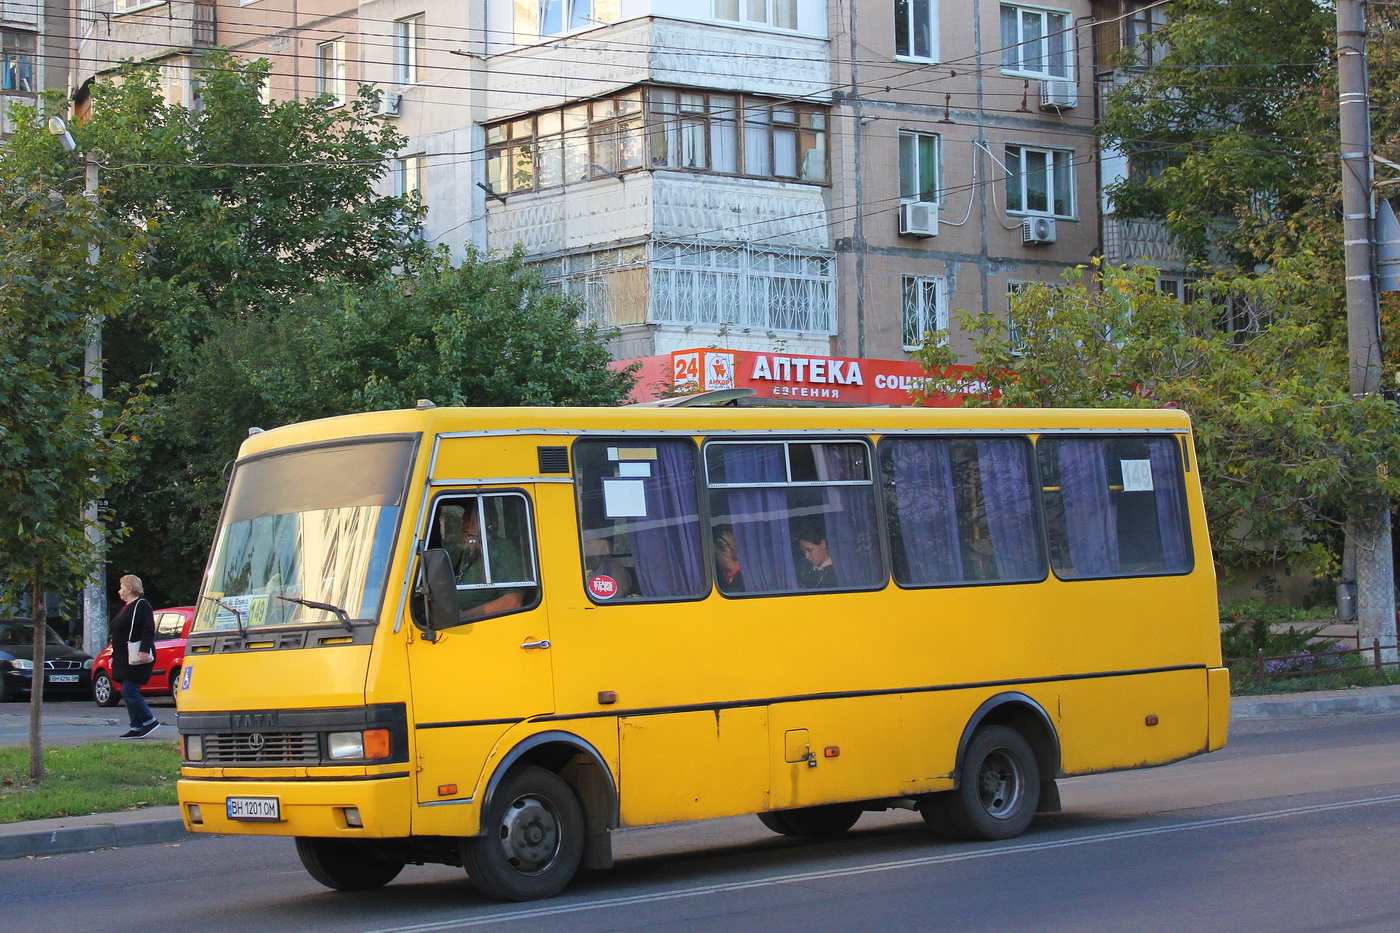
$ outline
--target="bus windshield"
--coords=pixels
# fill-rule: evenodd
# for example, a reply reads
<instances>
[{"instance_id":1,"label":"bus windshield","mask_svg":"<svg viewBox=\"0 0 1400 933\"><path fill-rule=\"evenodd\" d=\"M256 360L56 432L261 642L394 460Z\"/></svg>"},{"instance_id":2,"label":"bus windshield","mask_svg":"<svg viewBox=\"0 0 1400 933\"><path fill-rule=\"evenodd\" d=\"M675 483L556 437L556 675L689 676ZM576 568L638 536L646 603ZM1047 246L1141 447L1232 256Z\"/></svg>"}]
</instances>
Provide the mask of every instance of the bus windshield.
<instances>
[{"instance_id":1,"label":"bus windshield","mask_svg":"<svg viewBox=\"0 0 1400 933\"><path fill-rule=\"evenodd\" d=\"M391 438L294 450L239 463L234 473L223 518L201 599L194 632L243 631L273 627L338 625L374 619L383 594L413 448L413 438Z\"/></svg>"}]
</instances>

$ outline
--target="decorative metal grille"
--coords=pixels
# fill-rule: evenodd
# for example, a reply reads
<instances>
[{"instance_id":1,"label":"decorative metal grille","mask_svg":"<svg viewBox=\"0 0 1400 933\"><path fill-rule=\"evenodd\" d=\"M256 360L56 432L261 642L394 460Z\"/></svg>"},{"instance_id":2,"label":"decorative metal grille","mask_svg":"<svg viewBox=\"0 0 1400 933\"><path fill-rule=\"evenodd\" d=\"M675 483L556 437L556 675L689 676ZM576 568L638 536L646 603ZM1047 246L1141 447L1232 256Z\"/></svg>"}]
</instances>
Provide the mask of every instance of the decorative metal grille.
<instances>
[{"instance_id":1,"label":"decorative metal grille","mask_svg":"<svg viewBox=\"0 0 1400 933\"><path fill-rule=\"evenodd\" d=\"M298 732L276 733L258 733L212 734L203 736L204 764L214 765L256 764L261 765L290 762L318 762L320 758L319 735L314 732Z\"/></svg>"}]
</instances>

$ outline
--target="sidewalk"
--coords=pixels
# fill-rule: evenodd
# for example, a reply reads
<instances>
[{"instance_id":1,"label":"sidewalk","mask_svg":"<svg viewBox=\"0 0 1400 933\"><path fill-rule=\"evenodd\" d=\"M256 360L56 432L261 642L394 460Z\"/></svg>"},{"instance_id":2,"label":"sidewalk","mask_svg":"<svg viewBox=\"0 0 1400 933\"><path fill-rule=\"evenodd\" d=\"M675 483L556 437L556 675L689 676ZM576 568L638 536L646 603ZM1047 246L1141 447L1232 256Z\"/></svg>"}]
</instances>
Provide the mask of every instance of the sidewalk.
<instances>
[{"instance_id":1,"label":"sidewalk","mask_svg":"<svg viewBox=\"0 0 1400 933\"><path fill-rule=\"evenodd\" d=\"M99 848L178 842L190 838L183 827L178 807L170 806L136 811L4 824L0 824L0 860L83 851ZM1279 720L1363 713L1400 713L1400 691L1397 687L1303 693L1289 695L1235 698L1231 700L1231 722Z\"/></svg>"}]
</instances>

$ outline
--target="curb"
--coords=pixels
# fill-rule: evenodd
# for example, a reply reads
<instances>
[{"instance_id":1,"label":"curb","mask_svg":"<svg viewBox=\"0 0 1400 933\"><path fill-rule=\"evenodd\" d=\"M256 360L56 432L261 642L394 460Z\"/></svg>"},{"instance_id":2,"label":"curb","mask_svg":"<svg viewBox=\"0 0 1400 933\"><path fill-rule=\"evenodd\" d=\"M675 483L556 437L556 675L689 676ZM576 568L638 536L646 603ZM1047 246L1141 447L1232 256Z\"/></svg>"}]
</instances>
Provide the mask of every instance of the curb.
<instances>
[{"instance_id":1,"label":"curb","mask_svg":"<svg viewBox=\"0 0 1400 933\"><path fill-rule=\"evenodd\" d=\"M1392 687L1366 690L1304 693L1287 696L1274 696L1232 700L1231 721L1256 721L1319 717L1361 713L1375 714L1400 712L1400 688Z\"/></svg>"},{"instance_id":2,"label":"curb","mask_svg":"<svg viewBox=\"0 0 1400 933\"><path fill-rule=\"evenodd\" d=\"M190 837L179 817L156 819L98 822L81 825L57 825L52 827L0 834L0 860L78 852L102 848L157 844L179 841ZM65 823L64 819L37 823ZM80 818L94 821L101 817Z\"/></svg>"}]
</instances>

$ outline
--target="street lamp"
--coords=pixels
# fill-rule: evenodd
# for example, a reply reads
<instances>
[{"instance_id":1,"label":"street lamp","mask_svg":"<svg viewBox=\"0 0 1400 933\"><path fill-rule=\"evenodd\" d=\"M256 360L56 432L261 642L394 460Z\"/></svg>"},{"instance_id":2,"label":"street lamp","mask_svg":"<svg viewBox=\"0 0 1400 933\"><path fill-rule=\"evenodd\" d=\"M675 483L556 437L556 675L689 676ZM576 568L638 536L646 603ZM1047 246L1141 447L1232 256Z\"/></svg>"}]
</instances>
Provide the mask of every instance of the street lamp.
<instances>
[{"instance_id":1,"label":"street lamp","mask_svg":"<svg viewBox=\"0 0 1400 933\"><path fill-rule=\"evenodd\" d=\"M104 540L97 503L93 502L85 507L83 517L88 541L93 547L97 560L84 588L83 601L83 648L91 655L96 656L105 644L108 623L105 574L103 570ZM91 340L85 350L85 375L88 393L94 400L94 414L99 418L103 389L101 367L102 349L100 324L95 324ZM85 197L96 203L98 188L98 164L80 152L77 157L84 167ZM55 116L48 119L48 132L56 137L66 152L75 153L76 145L63 119ZM94 266L98 260L98 249L95 243L88 246L88 263Z\"/></svg>"}]
</instances>

